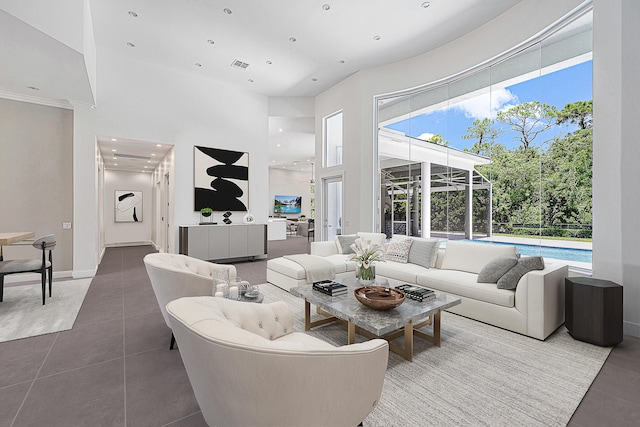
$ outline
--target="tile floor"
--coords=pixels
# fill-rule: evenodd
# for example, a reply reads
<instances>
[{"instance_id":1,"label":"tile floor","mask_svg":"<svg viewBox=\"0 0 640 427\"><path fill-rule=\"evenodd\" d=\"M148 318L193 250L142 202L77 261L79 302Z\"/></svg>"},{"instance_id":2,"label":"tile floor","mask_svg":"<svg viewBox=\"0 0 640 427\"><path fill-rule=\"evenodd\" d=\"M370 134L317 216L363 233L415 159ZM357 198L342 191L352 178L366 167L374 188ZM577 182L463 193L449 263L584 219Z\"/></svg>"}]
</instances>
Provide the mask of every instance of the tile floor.
<instances>
[{"instance_id":1,"label":"tile floor","mask_svg":"<svg viewBox=\"0 0 640 427\"><path fill-rule=\"evenodd\" d=\"M205 426L178 351L169 351L170 331L164 323L142 261L144 255L153 251L151 247L108 248L72 330L8 342L0 344L0 427L45 426L157 426L186 427ZM570 422L571 427L640 425L640 339L625 336L625 341L615 348ZM240 271L247 268L238 266Z\"/></svg>"}]
</instances>

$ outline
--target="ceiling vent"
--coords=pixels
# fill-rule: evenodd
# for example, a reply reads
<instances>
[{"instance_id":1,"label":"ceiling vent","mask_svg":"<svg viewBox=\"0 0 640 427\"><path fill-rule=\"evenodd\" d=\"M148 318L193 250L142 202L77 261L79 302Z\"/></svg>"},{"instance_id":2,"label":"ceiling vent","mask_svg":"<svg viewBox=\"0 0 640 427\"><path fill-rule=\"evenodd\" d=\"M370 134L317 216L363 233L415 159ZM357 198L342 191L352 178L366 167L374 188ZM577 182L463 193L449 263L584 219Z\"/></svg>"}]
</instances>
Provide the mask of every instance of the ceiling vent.
<instances>
[{"instance_id":1,"label":"ceiling vent","mask_svg":"<svg viewBox=\"0 0 640 427\"><path fill-rule=\"evenodd\" d=\"M231 67L244 70L249 66L249 64L236 59L232 62Z\"/></svg>"},{"instance_id":2,"label":"ceiling vent","mask_svg":"<svg viewBox=\"0 0 640 427\"><path fill-rule=\"evenodd\" d=\"M125 154L116 154L114 153L113 157L116 158L122 158L138 160L149 160L152 158L151 157L135 155Z\"/></svg>"}]
</instances>

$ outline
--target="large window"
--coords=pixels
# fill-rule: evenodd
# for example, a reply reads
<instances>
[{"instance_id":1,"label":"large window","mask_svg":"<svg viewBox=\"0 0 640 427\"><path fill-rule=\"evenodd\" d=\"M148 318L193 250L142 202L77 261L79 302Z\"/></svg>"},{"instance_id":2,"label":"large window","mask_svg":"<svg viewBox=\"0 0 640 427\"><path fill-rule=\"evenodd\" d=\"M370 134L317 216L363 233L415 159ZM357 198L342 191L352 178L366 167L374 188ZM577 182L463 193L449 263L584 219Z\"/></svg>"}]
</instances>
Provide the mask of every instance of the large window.
<instances>
[{"instance_id":1,"label":"large window","mask_svg":"<svg viewBox=\"0 0 640 427\"><path fill-rule=\"evenodd\" d=\"M533 44L486 67L437 85L427 85L423 89L378 100L378 148L380 203L379 229L389 235L400 234L442 237L446 239L466 239L492 242L525 243L518 249L525 255L538 254L567 261L575 267L589 269L591 261L592 79L592 13L587 12Z\"/></svg>"},{"instance_id":2,"label":"large window","mask_svg":"<svg viewBox=\"0 0 640 427\"><path fill-rule=\"evenodd\" d=\"M343 112L338 112L323 118L323 163L324 167L332 167L343 164L342 163L343 131Z\"/></svg>"}]
</instances>

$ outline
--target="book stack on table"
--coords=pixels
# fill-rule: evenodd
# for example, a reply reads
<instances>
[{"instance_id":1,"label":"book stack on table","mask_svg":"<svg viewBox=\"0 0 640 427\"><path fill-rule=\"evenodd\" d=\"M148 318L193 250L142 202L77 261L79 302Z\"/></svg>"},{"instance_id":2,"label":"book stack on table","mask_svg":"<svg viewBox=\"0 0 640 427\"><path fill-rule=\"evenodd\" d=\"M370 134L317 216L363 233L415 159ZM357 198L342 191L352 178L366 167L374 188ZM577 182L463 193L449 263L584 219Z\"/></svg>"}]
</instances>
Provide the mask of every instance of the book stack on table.
<instances>
[{"instance_id":1,"label":"book stack on table","mask_svg":"<svg viewBox=\"0 0 640 427\"><path fill-rule=\"evenodd\" d=\"M396 286L396 289L400 290L404 293L406 297L417 301L424 302L435 300L436 296L434 291L429 289L417 286L406 284Z\"/></svg>"},{"instance_id":2,"label":"book stack on table","mask_svg":"<svg viewBox=\"0 0 640 427\"><path fill-rule=\"evenodd\" d=\"M324 280L326 281L314 282L313 285L313 289L331 296L336 296L343 295L347 294L347 286L331 280Z\"/></svg>"}]
</instances>

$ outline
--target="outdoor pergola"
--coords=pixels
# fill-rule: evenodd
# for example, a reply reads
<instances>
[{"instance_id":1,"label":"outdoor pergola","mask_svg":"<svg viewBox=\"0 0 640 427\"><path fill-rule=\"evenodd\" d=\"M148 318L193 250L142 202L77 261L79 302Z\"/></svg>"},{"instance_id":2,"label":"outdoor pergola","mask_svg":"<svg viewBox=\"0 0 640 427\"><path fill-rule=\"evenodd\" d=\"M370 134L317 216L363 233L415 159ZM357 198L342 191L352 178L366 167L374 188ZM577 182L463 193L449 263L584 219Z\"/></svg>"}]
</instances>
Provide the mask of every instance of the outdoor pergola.
<instances>
[{"instance_id":1,"label":"outdoor pergola","mask_svg":"<svg viewBox=\"0 0 640 427\"><path fill-rule=\"evenodd\" d=\"M380 222L382 231L394 234L419 235L423 237L431 237L431 194L438 192L450 192L465 191L464 234L467 239L473 239L473 190L488 190L487 215L487 235L491 235L491 183L475 169L475 166L490 164L490 158L409 137L398 131L380 128L378 138L378 154L380 173ZM395 218L395 203L402 203L407 210L406 214ZM392 216L390 225L385 217L385 207L391 207ZM427 188L431 190L426 192L421 190Z\"/></svg>"}]
</instances>

